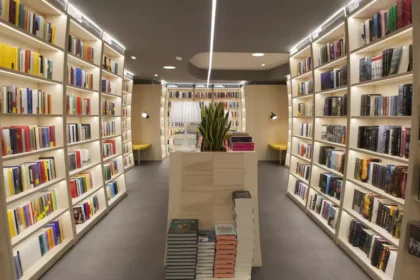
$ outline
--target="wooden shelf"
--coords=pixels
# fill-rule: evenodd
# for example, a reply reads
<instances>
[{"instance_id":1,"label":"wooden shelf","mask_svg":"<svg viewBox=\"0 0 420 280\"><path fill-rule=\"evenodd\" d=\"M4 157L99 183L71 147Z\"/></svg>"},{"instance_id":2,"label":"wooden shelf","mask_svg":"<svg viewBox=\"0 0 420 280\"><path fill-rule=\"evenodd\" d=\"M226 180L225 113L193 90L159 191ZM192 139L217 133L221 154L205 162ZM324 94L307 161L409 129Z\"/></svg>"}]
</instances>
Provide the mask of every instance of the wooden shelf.
<instances>
[{"instance_id":1,"label":"wooden shelf","mask_svg":"<svg viewBox=\"0 0 420 280\"><path fill-rule=\"evenodd\" d=\"M307 137L303 136L293 135L293 137L299 138L307 140L313 140L313 138L311 137Z\"/></svg>"},{"instance_id":2,"label":"wooden shelf","mask_svg":"<svg viewBox=\"0 0 420 280\"><path fill-rule=\"evenodd\" d=\"M67 84L67 87L68 89L72 89L80 92L91 93L97 93L98 91L93 89L89 89L77 86Z\"/></svg>"},{"instance_id":3,"label":"wooden shelf","mask_svg":"<svg viewBox=\"0 0 420 280\"><path fill-rule=\"evenodd\" d=\"M412 117L410 116L353 116L350 118L355 119L359 119L374 120L381 119L385 120L389 119L400 120L411 120Z\"/></svg>"},{"instance_id":4,"label":"wooden shelf","mask_svg":"<svg viewBox=\"0 0 420 280\"><path fill-rule=\"evenodd\" d=\"M294 154L293 152L292 155L293 156L301 160L305 161L309 163L311 163L312 160L308 158Z\"/></svg>"},{"instance_id":5,"label":"wooden shelf","mask_svg":"<svg viewBox=\"0 0 420 280\"><path fill-rule=\"evenodd\" d=\"M383 190L379 188L364 182L359 181L353 178L351 178L347 177L347 180L352 183L359 187L360 187L366 190L374 192L382 197L386 198L400 205L401 206L403 206L405 202L405 199L396 197L391 195L392 194L387 193Z\"/></svg>"},{"instance_id":6,"label":"wooden shelf","mask_svg":"<svg viewBox=\"0 0 420 280\"><path fill-rule=\"evenodd\" d=\"M72 205L74 206L82 201L86 199L93 194L100 190L100 189L104 187L101 185L94 187L85 193L76 198L72 198Z\"/></svg>"},{"instance_id":7,"label":"wooden shelf","mask_svg":"<svg viewBox=\"0 0 420 280\"><path fill-rule=\"evenodd\" d=\"M324 140L321 140L315 139L315 142L318 142L324 144L335 146L339 147L344 148L347 146L344 144L337 143Z\"/></svg>"},{"instance_id":8,"label":"wooden shelf","mask_svg":"<svg viewBox=\"0 0 420 280\"><path fill-rule=\"evenodd\" d=\"M398 162L400 162L408 164L409 160L409 159L396 156L394 156L387 154L379 153L364 149L356 148L350 148L350 150L361 153L372 155L380 158L387 159Z\"/></svg>"},{"instance_id":9,"label":"wooden shelf","mask_svg":"<svg viewBox=\"0 0 420 280\"><path fill-rule=\"evenodd\" d=\"M313 97L313 93L310 94L299 96L292 97L292 99L299 99L312 98Z\"/></svg>"},{"instance_id":10,"label":"wooden shelf","mask_svg":"<svg viewBox=\"0 0 420 280\"><path fill-rule=\"evenodd\" d=\"M73 146L81 145L90 143L94 142L99 141L99 138L95 138L97 139L92 139L86 140L70 143L67 144L68 147Z\"/></svg>"},{"instance_id":11,"label":"wooden shelf","mask_svg":"<svg viewBox=\"0 0 420 280\"><path fill-rule=\"evenodd\" d=\"M308 189L309 188L309 184L308 180L305 179L299 175L291 171L290 174L292 175L299 180L308 185ZM312 173L312 170L311 171Z\"/></svg>"},{"instance_id":12,"label":"wooden shelf","mask_svg":"<svg viewBox=\"0 0 420 280\"><path fill-rule=\"evenodd\" d=\"M398 74L372 80L360 82L355 84L352 84L352 87L362 87L367 86L382 85L392 83L396 83L413 78L413 74L412 72L408 72L406 73Z\"/></svg>"},{"instance_id":13,"label":"wooden shelf","mask_svg":"<svg viewBox=\"0 0 420 280\"><path fill-rule=\"evenodd\" d=\"M345 56L342 56L333 60L323 64L314 69L316 71L320 71L333 69L337 67L342 66L347 64L347 55L343 55Z\"/></svg>"},{"instance_id":14,"label":"wooden shelf","mask_svg":"<svg viewBox=\"0 0 420 280\"><path fill-rule=\"evenodd\" d=\"M106 162L115 158L121 156L121 153L117 153L117 154L109 156L110 157L103 158L103 161Z\"/></svg>"},{"instance_id":15,"label":"wooden shelf","mask_svg":"<svg viewBox=\"0 0 420 280\"><path fill-rule=\"evenodd\" d=\"M110 179L105 181L105 185L112 181L116 179L120 176L124 174L124 172L119 171L117 174L113 175Z\"/></svg>"},{"instance_id":16,"label":"wooden shelf","mask_svg":"<svg viewBox=\"0 0 420 280\"><path fill-rule=\"evenodd\" d=\"M122 98L122 96L120 95L109 93L101 92L102 95L113 98Z\"/></svg>"},{"instance_id":17,"label":"wooden shelf","mask_svg":"<svg viewBox=\"0 0 420 280\"><path fill-rule=\"evenodd\" d=\"M49 117L61 117L64 115L60 114L23 114L5 113L0 113L0 117L19 117L17 118L26 117L44 118Z\"/></svg>"},{"instance_id":18,"label":"wooden shelf","mask_svg":"<svg viewBox=\"0 0 420 280\"><path fill-rule=\"evenodd\" d=\"M93 163L87 164L78 169L76 169L72 171L69 172L69 176L72 176L81 172L85 171L94 167L100 164L100 162L95 162L97 163Z\"/></svg>"},{"instance_id":19,"label":"wooden shelf","mask_svg":"<svg viewBox=\"0 0 420 280\"><path fill-rule=\"evenodd\" d=\"M293 80L298 80L307 79L311 77L312 75L312 70L310 70L302 74L296 76L291 79Z\"/></svg>"},{"instance_id":20,"label":"wooden shelf","mask_svg":"<svg viewBox=\"0 0 420 280\"><path fill-rule=\"evenodd\" d=\"M323 95L339 93L343 92L347 92L348 91L348 87L347 85L345 86L332 89L323 90L316 92L316 94Z\"/></svg>"},{"instance_id":21,"label":"wooden shelf","mask_svg":"<svg viewBox=\"0 0 420 280\"><path fill-rule=\"evenodd\" d=\"M65 180L65 178L64 177L60 177L47 182L38 186L25 191L20 193L6 198L6 204L8 205L32 195L56 184L58 184Z\"/></svg>"},{"instance_id":22,"label":"wooden shelf","mask_svg":"<svg viewBox=\"0 0 420 280\"><path fill-rule=\"evenodd\" d=\"M42 153L49 152L61 149L63 149L63 146L58 146L56 147L46 148L22 153L5 156L2 157L3 161L5 161L19 158Z\"/></svg>"},{"instance_id":23,"label":"wooden shelf","mask_svg":"<svg viewBox=\"0 0 420 280\"><path fill-rule=\"evenodd\" d=\"M340 201L334 197L330 196L329 195L322 192L319 186L310 185L312 186L310 187L325 199L333 203L335 206L340 207ZM337 214L338 216L338 213Z\"/></svg>"},{"instance_id":24,"label":"wooden shelf","mask_svg":"<svg viewBox=\"0 0 420 280\"><path fill-rule=\"evenodd\" d=\"M77 224L76 226L76 230L78 238L80 238L88 231L106 214L106 209L104 205L101 209L88 220L81 224Z\"/></svg>"},{"instance_id":25,"label":"wooden shelf","mask_svg":"<svg viewBox=\"0 0 420 280\"><path fill-rule=\"evenodd\" d=\"M316 163L313 163L313 165L326 171L334 174L338 176L342 177L345 176L341 173L333 169L327 167L327 166Z\"/></svg>"},{"instance_id":26,"label":"wooden shelf","mask_svg":"<svg viewBox=\"0 0 420 280\"><path fill-rule=\"evenodd\" d=\"M74 65L79 67L92 68L98 69L100 67L97 65L92 63L85 60L70 53L68 53L68 62L70 62L70 64Z\"/></svg>"},{"instance_id":27,"label":"wooden shelf","mask_svg":"<svg viewBox=\"0 0 420 280\"><path fill-rule=\"evenodd\" d=\"M101 68L102 72L102 74L106 77L113 79L122 79L122 76L119 75L109 71L105 69Z\"/></svg>"},{"instance_id":28,"label":"wooden shelf","mask_svg":"<svg viewBox=\"0 0 420 280\"><path fill-rule=\"evenodd\" d=\"M62 82L61 82L57 80L49 79L42 77L13 70L1 67L0 68L0 75L3 75L12 78L18 78L31 81L34 81L41 84L51 84L62 85Z\"/></svg>"},{"instance_id":29,"label":"wooden shelf","mask_svg":"<svg viewBox=\"0 0 420 280\"><path fill-rule=\"evenodd\" d=\"M102 135L101 139L107 139L119 137L122 135L120 134L115 134L117 135L103 136Z\"/></svg>"}]
</instances>

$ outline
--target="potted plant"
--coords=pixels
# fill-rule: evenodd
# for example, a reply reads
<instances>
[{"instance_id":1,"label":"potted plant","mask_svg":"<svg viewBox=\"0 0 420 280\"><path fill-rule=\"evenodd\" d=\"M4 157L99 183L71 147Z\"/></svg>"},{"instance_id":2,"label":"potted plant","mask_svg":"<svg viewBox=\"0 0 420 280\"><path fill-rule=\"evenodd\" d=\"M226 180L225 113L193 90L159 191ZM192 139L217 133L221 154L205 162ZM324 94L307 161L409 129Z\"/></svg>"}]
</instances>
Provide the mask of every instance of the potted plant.
<instances>
[{"instance_id":1,"label":"potted plant","mask_svg":"<svg viewBox=\"0 0 420 280\"><path fill-rule=\"evenodd\" d=\"M220 102L216 104L211 103L207 106L204 106L201 111L201 122L198 127L199 130L203 137L203 140L201 146L201 151L226 151L224 144L224 141L227 133L231 127L231 121L228 120L229 116L229 112L224 113L224 108L223 103Z\"/></svg>"}]
</instances>

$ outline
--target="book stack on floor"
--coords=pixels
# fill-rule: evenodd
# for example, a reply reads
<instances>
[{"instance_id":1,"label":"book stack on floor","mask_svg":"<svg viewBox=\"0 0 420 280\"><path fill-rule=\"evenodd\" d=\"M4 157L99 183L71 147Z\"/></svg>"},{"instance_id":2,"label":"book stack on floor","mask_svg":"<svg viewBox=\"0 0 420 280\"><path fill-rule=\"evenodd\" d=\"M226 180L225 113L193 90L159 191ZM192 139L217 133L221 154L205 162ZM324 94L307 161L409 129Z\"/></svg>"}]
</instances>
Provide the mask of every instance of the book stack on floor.
<instances>
[{"instance_id":1,"label":"book stack on floor","mask_svg":"<svg viewBox=\"0 0 420 280\"><path fill-rule=\"evenodd\" d=\"M232 136L230 139L230 149L233 151L254 151L254 143L251 136Z\"/></svg>"},{"instance_id":2,"label":"book stack on floor","mask_svg":"<svg viewBox=\"0 0 420 280\"><path fill-rule=\"evenodd\" d=\"M168 232L167 241L167 248L166 271L165 279L195 279L197 258L198 236L198 220L194 219L172 219Z\"/></svg>"},{"instance_id":3,"label":"book stack on floor","mask_svg":"<svg viewBox=\"0 0 420 280\"><path fill-rule=\"evenodd\" d=\"M235 227L233 224L216 224L215 228L216 236L216 256L214 274L214 278L235 278L235 264L237 239L237 235Z\"/></svg>"},{"instance_id":4,"label":"book stack on floor","mask_svg":"<svg viewBox=\"0 0 420 280\"><path fill-rule=\"evenodd\" d=\"M212 230L208 231L200 231L198 239L198 253L196 273L196 279L213 279L215 255L216 241L215 232Z\"/></svg>"},{"instance_id":5,"label":"book stack on floor","mask_svg":"<svg viewBox=\"0 0 420 280\"><path fill-rule=\"evenodd\" d=\"M243 274L251 276L252 270L253 259L254 251L254 219L252 197L248 191L236 191L232 193L233 206L236 230L237 232L237 249L235 269L235 275Z\"/></svg>"}]
</instances>

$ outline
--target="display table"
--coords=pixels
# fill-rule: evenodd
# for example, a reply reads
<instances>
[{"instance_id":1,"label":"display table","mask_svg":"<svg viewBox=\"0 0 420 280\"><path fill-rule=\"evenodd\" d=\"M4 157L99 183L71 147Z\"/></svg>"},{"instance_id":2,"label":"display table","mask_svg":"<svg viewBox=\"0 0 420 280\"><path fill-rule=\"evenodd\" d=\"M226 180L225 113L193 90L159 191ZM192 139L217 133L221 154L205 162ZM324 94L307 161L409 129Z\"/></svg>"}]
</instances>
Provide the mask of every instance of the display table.
<instances>
[{"instance_id":1,"label":"display table","mask_svg":"<svg viewBox=\"0 0 420 280\"><path fill-rule=\"evenodd\" d=\"M262 264L259 225L258 196L258 164L256 152L231 152L227 153L219 152L174 152L170 154L170 171L168 221L168 227L172 219L199 219L199 224L200 230L213 229L215 224L224 223L233 223L232 192L240 190L248 190L253 198L255 232L253 266L259 268Z\"/></svg>"},{"instance_id":2,"label":"display table","mask_svg":"<svg viewBox=\"0 0 420 280\"><path fill-rule=\"evenodd\" d=\"M137 151L137 155L138 159L137 160L139 166L140 164L140 152L141 150L145 150L149 148L152 145L150 144L133 144L132 147L133 151Z\"/></svg>"},{"instance_id":3,"label":"display table","mask_svg":"<svg viewBox=\"0 0 420 280\"><path fill-rule=\"evenodd\" d=\"M287 151L287 144L268 144L270 148L274 150L278 150L279 152L279 164L282 165L282 159L283 151Z\"/></svg>"}]
</instances>

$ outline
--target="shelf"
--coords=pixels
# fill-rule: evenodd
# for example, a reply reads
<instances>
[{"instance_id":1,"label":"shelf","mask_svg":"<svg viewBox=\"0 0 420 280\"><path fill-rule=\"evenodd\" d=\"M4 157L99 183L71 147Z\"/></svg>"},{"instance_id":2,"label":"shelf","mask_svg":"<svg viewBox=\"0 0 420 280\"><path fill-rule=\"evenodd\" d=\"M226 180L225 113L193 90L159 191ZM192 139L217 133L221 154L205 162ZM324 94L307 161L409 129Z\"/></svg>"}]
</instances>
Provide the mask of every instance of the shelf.
<instances>
[{"instance_id":1,"label":"shelf","mask_svg":"<svg viewBox=\"0 0 420 280\"><path fill-rule=\"evenodd\" d=\"M98 91L93 89L89 89L77 86L67 84L67 87L68 89L72 89L80 92L93 93L97 93Z\"/></svg>"},{"instance_id":2,"label":"shelf","mask_svg":"<svg viewBox=\"0 0 420 280\"><path fill-rule=\"evenodd\" d=\"M305 200L304 202L299 196L292 193L288 191L287 194L288 197L292 199L292 201L294 201L303 211L307 211L306 210Z\"/></svg>"},{"instance_id":3,"label":"shelf","mask_svg":"<svg viewBox=\"0 0 420 280\"><path fill-rule=\"evenodd\" d=\"M313 140L313 138L311 137L307 137L303 136L293 135L293 137L299 138L307 140Z\"/></svg>"},{"instance_id":4,"label":"shelf","mask_svg":"<svg viewBox=\"0 0 420 280\"><path fill-rule=\"evenodd\" d=\"M315 139L315 142L318 142L324 144L335 146L344 148L347 146L344 144L342 144L328 141L324 140L319 140Z\"/></svg>"},{"instance_id":5,"label":"shelf","mask_svg":"<svg viewBox=\"0 0 420 280\"><path fill-rule=\"evenodd\" d=\"M352 84L352 87L358 87L356 86L363 87L368 86L381 85L400 82L404 80L412 79L413 77L413 72L406 72L408 73L404 73L392 75L378 79L360 82L355 84Z\"/></svg>"},{"instance_id":6,"label":"shelf","mask_svg":"<svg viewBox=\"0 0 420 280\"><path fill-rule=\"evenodd\" d=\"M117 134L117 135L103 136L101 137L102 141L104 139L108 139L118 137L122 136L120 135L122 134Z\"/></svg>"},{"instance_id":7,"label":"shelf","mask_svg":"<svg viewBox=\"0 0 420 280\"><path fill-rule=\"evenodd\" d=\"M326 119L347 119L347 116L315 116L315 118Z\"/></svg>"},{"instance_id":8,"label":"shelf","mask_svg":"<svg viewBox=\"0 0 420 280\"><path fill-rule=\"evenodd\" d=\"M308 185L308 189L309 188L309 184L308 180L305 179L299 175L293 172L290 172L291 176L292 174L293 176L307 185ZM311 171L312 173L312 170Z\"/></svg>"},{"instance_id":9,"label":"shelf","mask_svg":"<svg viewBox=\"0 0 420 280\"><path fill-rule=\"evenodd\" d=\"M127 195L127 192L125 191L121 191L123 192L120 192L114 197L108 200L108 207L113 207L122 199Z\"/></svg>"},{"instance_id":10,"label":"shelf","mask_svg":"<svg viewBox=\"0 0 420 280\"><path fill-rule=\"evenodd\" d=\"M76 35L76 37L84 41L102 41L101 38L97 37L87 30L82 26L71 16L69 16L70 20L70 23L69 30L73 30L72 31L68 33L71 33L69 34ZM102 50L98 50L99 52Z\"/></svg>"},{"instance_id":11,"label":"shelf","mask_svg":"<svg viewBox=\"0 0 420 280\"><path fill-rule=\"evenodd\" d=\"M24 40L24 43L36 49L47 51L55 51L64 52L63 49L55 45L45 41L43 39L36 36L30 33L25 30L18 27L17 26L5 21L2 19L0 19L0 34L4 34L6 36L20 41Z\"/></svg>"},{"instance_id":12,"label":"shelf","mask_svg":"<svg viewBox=\"0 0 420 280\"><path fill-rule=\"evenodd\" d=\"M108 118L121 118L121 115L101 115L101 117Z\"/></svg>"},{"instance_id":13,"label":"shelf","mask_svg":"<svg viewBox=\"0 0 420 280\"><path fill-rule=\"evenodd\" d=\"M83 166L80 168L69 172L69 176L72 176L79 173L92 168L100 164L100 162L96 163L94 163L88 164L84 166Z\"/></svg>"},{"instance_id":14,"label":"shelf","mask_svg":"<svg viewBox=\"0 0 420 280\"><path fill-rule=\"evenodd\" d=\"M131 107L131 105L129 104L122 104L122 106Z\"/></svg>"},{"instance_id":15,"label":"shelf","mask_svg":"<svg viewBox=\"0 0 420 280\"><path fill-rule=\"evenodd\" d=\"M79 114L81 115L76 114L72 115L74 114L66 114L66 117L70 117L68 118L75 117L96 117L100 116L96 114L85 115L87 114Z\"/></svg>"},{"instance_id":16,"label":"shelf","mask_svg":"<svg viewBox=\"0 0 420 280\"><path fill-rule=\"evenodd\" d=\"M106 77L116 79L116 78L118 79L122 79L122 76L119 75L111 72L105 69L101 68L102 72L102 75L103 73L105 77L106 75Z\"/></svg>"},{"instance_id":17,"label":"shelf","mask_svg":"<svg viewBox=\"0 0 420 280\"><path fill-rule=\"evenodd\" d=\"M342 87L332 89L322 90L315 93L317 94L321 94L319 95L328 94L332 94L337 93L344 92L348 91L348 87L347 85Z\"/></svg>"},{"instance_id":18,"label":"shelf","mask_svg":"<svg viewBox=\"0 0 420 280\"><path fill-rule=\"evenodd\" d=\"M310 94L309 94L301 96L292 97L292 99L302 99L306 98L313 97L313 93L312 93Z\"/></svg>"},{"instance_id":19,"label":"shelf","mask_svg":"<svg viewBox=\"0 0 420 280\"><path fill-rule=\"evenodd\" d=\"M352 209L348 209L345 207L342 209L349 214L349 215L358 220L362 223L367 227L371 229L379 235L388 240L393 245L398 247L399 245L399 239L392 237L392 235L384 229L378 225L373 223L368 220L364 218L358 213Z\"/></svg>"},{"instance_id":20,"label":"shelf","mask_svg":"<svg viewBox=\"0 0 420 280\"><path fill-rule=\"evenodd\" d=\"M355 119L364 119L371 120L382 119L387 120L385 119L403 120L411 120L412 116L353 116L350 118Z\"/></svg>"},{"instance_id":21,"label":"shelf","mask_svg":"<svg viewBox=\"0 0 420 280\"><path fill-rule=\"evenodd\" d=\"M329 70L335 68L339 66L342 66L347 64L347 55L345 54L339 58L337 58L333 60L323 64L322 65L315 68L315 71Z\"/></svg>"},{"instance_id":22,"label":"shelf","mask_svg":"<svg viewBox=\"0 0 420 280\"><path fill-rule=\"evenodd\" d=\"M62 178L57 178L47 182L38 186L25 191L20 193L6 198L6 204L8 205L26 197L31 196L31 195L44 189L59 183L65 180L65 178L61 177Z\"/></svg>"},{"instance_id":23,"label":"shelf","mask_svg":"<svg viewBox=\"0 0 420 280\"><path fill-rule=\"evenodd\" d=\"M311 76L312 74L312 70L311 70L307 71L307 72L296 76L292 78L292 80L305 79Z\"/></svg>"},{"instance_id":24,"label":"shelf","mask_svg":"<svg viewBox=\"0 0 420 280\"><path fill-rule=\"evenodd\" d=\"M311 159L309 159L305 157L297 155L292 153L292 157L293 156L301 160L305 161L309 163L311 163Z\"/></svg>"},{"instance_id":25,"label":"shelf","mask_svg":"<svg viewBox=\"0 0 420 280\"><path fill-rule=\"evenodd\" d=\"M79 203L84 200L90 196L95 193L103 187L104 186L100 185L93 188L88 191L80 196L75 198L72 198L72 204L73 206Z\"/></svg>"},{"instance_id":26,"label":"shelf","mask_svg":"<svg viewBox=\"0 0 420 280\"><path fill-rule=\"evenodd\" d=\"M98 137L97 139L92 139L81 141L76 142L72 143L68 143L67 146L74 146L86 144L91 143L97 141L99 141Z\"/></svg>"},{"instance_id":27,"label":"shelf","mask_svg":"<svg viewBox=\"0 0 420 280\"><path fill-rule=\"evenodd\" d=\"M114 180L120 176L124 174L125 173L121 171L120 170L117 174L113 175L110 179L105 181L105 185Z\"/></svg>"},{"instance_id":28,"label":"shelf","mask_svg":"<svg viewBox=\"0 0 420 280\"><path fill-rule=\"evenodd\" d=\"M119 154L112 155L108 157L104 158L103 159L104 162L111 160L119 156L121 156L121 153L117 153Z\"/></svg>"},{"instance_id":29,"label":"shelf","mask_svg":"<svg viewBox=\"0 0 420 280\"><path fill-rule=\"evenodd\" d=\"M63 149L63 146L59 146L55 147L47 148L22 153L5 156L2 157L3 161L11 160L13 159L30 156L30 155L34 155L46 152L54 151L56 150Z\"/></svg>"},{"instance_id":30,"label":"shelf","mask_svg":"<svg viewBox=\"0 0 420 280\"><path fill-rule=\"evenodd\" d=\"M120 53L115 50L109 45L104 40L104 54L107 55L111 56L112 57L124 57L124 55Z\"/></svg>"},{"instance_id":31,"label":"shelf","mask_svg":"<svg viewBox=\"0 0 420 280\"><path fill-rule=\"evenodd\" d=\"M382 197L386 198L404 207L405 199L396 197L391 195L392 194L387 193L383 190L370 184L363 182L357 180L352 178L347 178L348 181L366 190L371 191L381 196Z\"/></svg>"},{"instance_id":32,"label":"shelf","mask_svg":"<svg viewBox=\"0 0 420 280\"><path fill-rule=\"evenodd\" d=\"M122 96L120 95L109 93L101 92L101 94L107 96L107 97L116 98L122 98Z\"/></svg>"},{"instance_id":33,"label":"shelf","mask_svg":"<svg viewBox=\"0 0 420 280\"><path fill-rule=\"evenodd\" d=\"M76 230L78 238L80 238L92 228L106 213L106 206L104 205L99 207L101 207L101 209L88 220L81 224L77 224L76 226Z\"/></svg>"},{"instance_id":34,"label":"shelf","mask_svg":"<svg viewBox=\"0 0 420 280\"><path fill-rule=\"evenodd\" d=\"M43 219L37 222L31 226L27 228L19 234L11 239L11 243L13 247L17 245L26 239L34 233L43 227L47 224L56 219L68 210L68 208L64 209L58 209Z\"/></svg>"},{"instance_id":35,"label":"shelf","mask_svg":"<svg viewBox=\"0 0 420 280\"><path fill-rule=\"evenodd\" d=\"M343 174L333 169L327 167L327 166L316 163L313 163L313 165L326 171L334 174L338 176L343 177Z\"/></svg>"},{"instance_id":36,"label":"shelf","mask_svg":"<svg viewBox=\"0 0 420 280\"><path fill-rule=\"evenodd\" d=\"M319 186L312 186L311 184L311 188L315 191L325 199L333 203L335 206L340 207L340 201L334 197L330 196L329 195L322 192Z\"/></svg>"},{"instance_id":37,"label":"shelf","mask_svg":"<svg viewBox=\"0 0 420 280\"><path fill-rule=\"evenodd\" d=\"M124 157L131 156L129 155L133 154L133 151L123 154Z\"/></svg>"},{"instance_id":38,"label":"shelf","mask_svg":"<svg viewBox=\"0 0 420 280\"><path fill-rule=\"evenodd\" d=\"M79 67L95 68L97 69L100 67L97 65L92 63L85 60L70 53L68 53L68 62Z\"/></svg>"},{"instance_id":39,"label":"shelf","mask_svg":"<svg viewBox=\"0 0 420 280\"><path fill-rule=\"evenodd\" d=\"M409 160L409 159L396 156L394 156L387 154L379 153L364 149L356 148L350 148L350 150L361 153L372 155L377 157L391 160L408 164Z\"/></svg>"},{"instance_id":40,"label":"shelf","mask_svg":"<svg viewBox=\"0 0 420 280\"><path fill-rule=\"evenodd\" d=\"M124 171L126 172L135 166L134 163L126 167L124 167Z\"/></svg>"},{"instance_id":41,"label":"shelf","mask_svg":"<svg viewBox=\"0 0 420 280\"><path fill-rule=\"evenodd\" d=\"M64 115L60 114L22 114L4 113L0 113L0 117L34 117L38 118L39 117L43 118L48 117L61 117Z\"/></svg>"},{"instance_id":42,"label":"shelf","mask_svg":"<svg viewBox=\"0 0 420 280\"><path fill-rule=\"evenodd\" d=\"M311 116L293 116L293 118L300 119L304 119L311 118L311 119L315 117Z\"/></svg>"},{"instance_id":43,"label":"shelf","mask_svg":"<svg viewBox=\"0 0 420 280\"><path fill-rule=\"evenodd\" d=\"M37 82L37 83L46 84L62 85L62 82L55 80L37 76L31 74L27 74L22 72L17 71L1 67L0 68L0 75L2 75L14 78L19 78Z\"/></svg>"},{"instance_id":44,"label":"shelf","mask_svg":"<svg viewBox=\"0 0 420 280\"><path fill-rule=\"evenodd\" d=\"M351 52L352 55L355 54L371 53L389 48L394 46L400 44L401 41L405 41L411 39L412 37L413 26L410 24L387 35L381 38L363 46L356 49Z\"/></svg>"},{"instance_id":45,"label":"shelf","mask_svg":"<svg viewBox=\"0 0 420 280\"><path fill-rule=\"evenodd\" d=\"M312 210L308 208L308 209L307 213L330 237L334 239L335 237L335 230L331 228L328 224L327 220L326 220L319 214ZM337 209L336 215L336 219L338 219L338 216L339 212Z\"/></svg>"},{"instance_id":46,"label":"shelf","mask_svg":"<svg viewBox=\"0 0 420 280\"><path fill-rule=\"evenodd\" d=\"M124 94L133 94L131 92L123 91L121 92Z\"/></svg>"}]
</instances>

